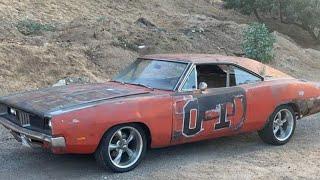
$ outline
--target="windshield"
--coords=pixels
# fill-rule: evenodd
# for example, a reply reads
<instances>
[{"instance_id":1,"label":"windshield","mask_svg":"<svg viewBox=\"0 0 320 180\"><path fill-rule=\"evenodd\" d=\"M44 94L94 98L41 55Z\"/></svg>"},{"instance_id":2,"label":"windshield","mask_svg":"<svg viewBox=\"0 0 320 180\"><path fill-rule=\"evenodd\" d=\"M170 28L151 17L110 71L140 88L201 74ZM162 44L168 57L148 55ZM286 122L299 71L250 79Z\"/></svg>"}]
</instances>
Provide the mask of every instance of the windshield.
<instances>
[{"instance_id":1,"label":"windshield","mask_svg":"<svg viewBox=\"0 0 320 180\"><path fill-rule=\"evenodd\" d=\"M183 73L187 67L186 63L173 62L156 60L150 60L138 59L132 64L121 72L112 80L116 81L131 84L135 84L157 89L170 90L174 90L175 87Z\"/></svg>"}]
</instances>

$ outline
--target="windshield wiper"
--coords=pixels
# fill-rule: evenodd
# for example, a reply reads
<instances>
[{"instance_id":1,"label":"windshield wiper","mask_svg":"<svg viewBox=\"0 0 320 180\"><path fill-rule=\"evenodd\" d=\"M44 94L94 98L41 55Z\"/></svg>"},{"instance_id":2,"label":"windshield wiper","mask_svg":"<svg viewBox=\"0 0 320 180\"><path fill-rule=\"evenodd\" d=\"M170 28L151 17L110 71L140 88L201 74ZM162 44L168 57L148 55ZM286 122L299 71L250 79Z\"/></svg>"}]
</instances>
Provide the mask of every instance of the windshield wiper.
<instances>
[{"instance_id":1,"label":"windshield wiper","mask_svg":"<svg viewBox=\"0 0 320 180\"><path fill-rule=\"evenodd\" d=\"M153 90L154 90L154 88L141 83L136 83L124 82L115 80L111 80L108 82L115 82L123 84L128 84L135 85L147 88Z\"/></svg>"},{"instance_id":2,"label":"windshield wiper","mask_svg":"<svg viewBox=\"0 0 320 180\"><path fill-rule=\"evenodd\" d=\"M124 82L115 80L111 80L108 82L115 82L123 84L127 84Z\"/></svg>"},{"instance_id":3,"label":"windshield wiper","mask_svg":"<svg viewBox=\"0 0 320 180\"><path fill-rule=\"evenodd\" d=\"M147 88L152 90L153 92L154 88L144 84L140 83L126 83L129 84L135 85Z\"/></svg>"}]
</instances>

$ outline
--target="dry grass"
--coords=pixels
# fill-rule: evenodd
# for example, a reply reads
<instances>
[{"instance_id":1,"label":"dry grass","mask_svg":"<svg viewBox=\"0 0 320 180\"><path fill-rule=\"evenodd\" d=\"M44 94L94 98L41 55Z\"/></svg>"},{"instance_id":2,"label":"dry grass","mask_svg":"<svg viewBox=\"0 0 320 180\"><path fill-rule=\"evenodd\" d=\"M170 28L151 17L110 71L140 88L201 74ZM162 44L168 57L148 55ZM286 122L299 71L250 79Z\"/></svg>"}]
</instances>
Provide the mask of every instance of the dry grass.
<instances>
[{"instance_id":1,"label":"dry grass","mask_svg":"<svg viewBox=\"0 0 320 180\"><path fill-rule=\"evenodd\" d=\"M250 22L255 19L243 16L236 12L223 10L220 1L200 0L195 1L191 0L143 0L95 1L75 0L65 1L59 0L37 1L1 0L0 5L0 33L0 94L14 91L47 86L62 78L69 76L83 76L88 77L93 81L105 81L115 73L141 54L160 53L213 53L226 54L224 47L228 54L241 54L240 44L242 37L241 32L246 25L240 24ZM320 56L318 51L312 50L304 50L294 43L291 39L279 34L276 51L277 59L272 65L294 76L314 80L320 80L315 74L319 73ZM27 19L43 24L55 25L54 31L44 31L36 34L26 35L21 34L16 27L18 23ZM141 16L155 26L146 25L137 21ZM146 45L146 49L140 50L134 48L140 45Z\"/></svg>"}]
</instances>

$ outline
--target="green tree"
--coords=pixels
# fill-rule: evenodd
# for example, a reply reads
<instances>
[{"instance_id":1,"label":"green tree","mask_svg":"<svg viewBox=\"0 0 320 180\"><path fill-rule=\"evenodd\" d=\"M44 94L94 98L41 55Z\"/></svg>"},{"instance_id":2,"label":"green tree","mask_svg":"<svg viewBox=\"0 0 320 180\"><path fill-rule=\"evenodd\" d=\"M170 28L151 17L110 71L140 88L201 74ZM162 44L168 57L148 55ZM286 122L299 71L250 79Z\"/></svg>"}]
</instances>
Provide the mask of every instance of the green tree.
<instances>
[{"instance_id":1,"label":"green tree","mask_svg":"<svg viewBox=\"0 0 320 180\"><path fill-rule=\"evenodd\" d=\"M259 21L261 21L262 20L259 14L260 13L264 13L271 12L277 2L277 0L223 0L224 2L225 7L228 9L234 9L238 10L242 13L246 15L250 15L254 14Z\"/></svg>"},{"instance_id":2,"label":"green tree","mask_svg":"<svg viewBox=\"0 0 320 180\"><path fill-rule=\"evenodd\" d=\"M295 24L295 25L299 26L304 29L315 39L319 41L320 41L320 36L319 32L320 26L320 0L285 0L284 4L282 11L284 14L285 20L282 20L283 23Z\"/></svg>"},{"instance_id":3,"label":"green tree","mask_svg":"<svg viewBox=\"0 0 320 180\"><path fill-rule=\"evenodd\" d=\"M273 46L275 42L275 38L274 35L269 32L265 24L258 23L254 23L250 25L249 25L247 29L244 32L244 39L242 44L244 53L245 53L246 57L257 60L264 63L270 62L274 57L273 50Z\"/></svg>"},{"instance_id":4,"label":"green tree","mask_svg":"<svg viewBox=\"0 0 320 180\"><path fill-rule=\"evenodd\" d=\"M246 15L250 15L254 14L261 23L262 21L261 14L265 15L269 15L273 17L278 17L282 23L291 24L297 25L307 31L312 37L320 42L320 32L319 34L320 26L320 0L223 0L225 4L225 7L231 9L235 9Z\"/></svg>"}]
</instances>

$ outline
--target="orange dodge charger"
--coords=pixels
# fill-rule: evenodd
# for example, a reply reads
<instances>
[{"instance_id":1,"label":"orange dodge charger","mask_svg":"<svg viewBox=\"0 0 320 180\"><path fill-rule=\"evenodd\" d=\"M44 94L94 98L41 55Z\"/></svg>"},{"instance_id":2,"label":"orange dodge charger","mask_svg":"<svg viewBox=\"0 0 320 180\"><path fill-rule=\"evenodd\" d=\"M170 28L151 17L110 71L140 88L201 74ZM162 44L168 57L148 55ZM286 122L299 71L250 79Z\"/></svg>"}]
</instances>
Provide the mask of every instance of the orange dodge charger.
<instances>
[{"instance_id":1,"label":"orange dodge charger","mask_svg":"<svg viewBox=\"0 0 320 180\"><path fill-rule=\"evenodd\" d=\"M89 154L94 153L98 163L116 172L124 172L132 170L140 163L148 148L157 148L248 132L258 131L259 135L264 142L274 145L282 145L288 142L294 133L297 119L320 112L320 83L310 82L293 78L277 70L250 59L216 55L194 54L163 55L150 55L139 58L133 63L122 71L111 81L97 84L75 85L48 88L5 96L0 98L0 123L9 130L16 139L24 145L30 147L41 147L50 149L53 153L60 154L66 153Z\"/></svg>"}]
</instances>

